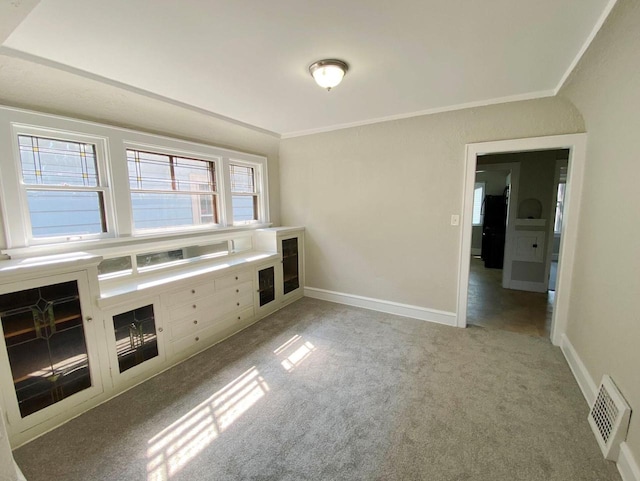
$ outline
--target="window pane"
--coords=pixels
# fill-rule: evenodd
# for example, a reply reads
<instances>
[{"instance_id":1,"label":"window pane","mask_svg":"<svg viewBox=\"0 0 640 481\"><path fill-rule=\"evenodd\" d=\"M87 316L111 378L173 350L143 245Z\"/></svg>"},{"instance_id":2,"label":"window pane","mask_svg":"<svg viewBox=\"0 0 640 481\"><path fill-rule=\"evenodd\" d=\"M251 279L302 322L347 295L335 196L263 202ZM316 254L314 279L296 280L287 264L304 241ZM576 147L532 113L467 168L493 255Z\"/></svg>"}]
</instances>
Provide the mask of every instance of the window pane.
<instances>
[{"instance_id":1,"label":"window pane","mask_svg":"<svg viewBox=\"0 0 640 481\"><path fill-rule=\"evenodd\" d=\"M168 155L155 154L130 150L127 150L127 154L130 184L131 189L160 190L173 190L170 160Z\"/></svg>"},{"instance_id":2,"label":"window pane","mask_svg":"<svg viewBox=\"0 0 640 481\"><path fill-rule=\"evenodd\" d=\"M473 208L472 223L474 225L478 225L482 224L482 205L484 198L484 184L477 184L475 185L474 194Z\"/></svg>"},{"instance_id":3,"label":"window pane","mask_svg":"<svg viewBox=\"0 0 640 481\"><path fill-rule=\"evenodd\" d=\"M98 186L95 146L90 144L20 135L19 140L21 164L24 183L30 185L83 186L90 187Z\"/></svg>"},{"instance_id":4,"label":"window pane","mask_svg":"<svg viewBox=\"0 0 640 481\"><path fill-rule=\"evenodd\" d=\"M215 185L213 173L214 169L214 163L205 161L181 158L175 158L174 163L174 173L176 181L175 190L184 191L204 191L215 192Z\"/></svg>"},{"instance_id":5,"label":"window pane","mask_svg":"<svg viewBox=\"0 0 640 481\"><path fill-rule=\"evenodd\" d=\"M132 192L131 196L134 225L134 229L153 229L184 226L191 226L215 223L217 221L215 196L210 194L206 195L179 193L144 193Z\"/></svg>"},{"instance_id":6,"label":"window pane","mask_svg":"<svg viewBox=\"0 0 640 481\"><path fill-rule=\"evenodd\" d=\"M48 191L40 191L28 190L27 194L33 237L46 237L66 235L76 235L97 234L106 232L106 224L104 216L102 193L96 192Z\"/></svg>"},{"instance_id":7,"label":"window pane","mask_svg":"<svg viewBox=\"0 0 640 481\"><path fill-rule=\"evenodd\" d=\"M254 170L252 167L234 165L230 165L231 187L231 191L234 193L255 193Z\"/></svg>"},{"instance_id":8,"label":"window pane","mask_svg":"<svg viewBox=\"0 0 640 481\"><path fill-rule=\"evenodd\" d=\"M132 272L132 263L131 256L123 256L121 257L112 258L104 259L98 266L98 274L101 275Z\"/></svg>"},{"instance_id":9,"label":"window pane","mask_svg":"<svg viewBox=\"0 0 640 481\"><path fill-rule=\"evenodd\" d=\"M251 196L233 195L232 199L233 219L234 223L257 220L257 196Z\"/></svg>"}]
</instances>

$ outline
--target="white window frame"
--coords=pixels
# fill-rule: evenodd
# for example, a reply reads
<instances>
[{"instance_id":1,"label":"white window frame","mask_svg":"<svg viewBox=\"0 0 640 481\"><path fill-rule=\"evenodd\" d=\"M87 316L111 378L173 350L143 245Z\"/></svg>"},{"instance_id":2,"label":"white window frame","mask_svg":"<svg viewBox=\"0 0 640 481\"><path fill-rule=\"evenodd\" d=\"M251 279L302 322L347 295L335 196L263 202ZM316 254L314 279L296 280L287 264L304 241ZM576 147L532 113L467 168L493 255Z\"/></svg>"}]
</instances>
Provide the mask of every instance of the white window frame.
<instances>
[{"instance_id":1,"label":"white window frame","mask_svg":"<svg viewBox=\"0 0 640 481\"><path fill-rule=\"evenodd\" d=\"M222 234L230 231L266 227L270 226L267 157L241 152L199 143L86 121L8 107L0 106L0 207L2 211L2 223L0 227L0 235L4 235L6 242L2 253L18 258L75 251L100 249L120 244L125 240L135 243L154 240L173 239L177 234L185 238L213 234ZM102 235L84 236L71 242L64 238L34 238L30 234L30 218L24 189L20 182L21 170L18 142L18 134L33 135L48 138L58 138L91 143L96 146L98 174L106 190L104 195L105 217L108 232ZM216 162L218 209L218 224L134 232L126 153L127 148ZM232 217L229 169L229 162L254 167L258 197L258 220L250 224L234 225Z\"/></svg>"},{"instance_id":2,"label":"white window frame","mask_svg":"<svg viewBox=\"0 0 640 481\"><path fill-rule=\"evenodd\" d=\"M117 233L115 222L111 189L111 175L108 167L107 150L107 138L70 131L45 128L36 126L13 123L11 127L12 165L5 164L2 175L7 175L11 178L15 179L15 183L3 181L3 190L10 194L6 197L18 200L18 206L10 212L5 212L5 216L9 214L12 225L9 229L10 239L6 239L11 245L22 244L29 246L52 244L73 241L89 241L116 237ZM30 187L23 180L19 141L21 135L50 139L91 144L95 147L98 187L90 189L76 189L74 185L66 189L54 185L52 190L85 191L102 192L104 221L106 225L106 232L80 235L73 234L43 237L37 237L33 236L27 193ZM49 186L38 186L37 190L44 189ZM19 211L19 215L15 215L15 211Z\"/></svg>"},{"instance_id":3,"label":"white window frame","mask_svg":"<svg viewBox=\"0 0 640 481\"><path fill-rule=\"evenodd\" d=\"M239 226L245 226L262 223L260 222L266 215L266 200L264 194L264 187L266 183L262 166L260 163L246 161L235 158L227 158L225 172L226 185L228 192L227 196L228 202L226 213L228 225ZM231 181L230 166L233 165L254 168L254 179L255 193L237 194L235 195L257 196L257 220L243 221L234 222L233 215L232 196L234 195L231 191Z\"/></svg>"},{"instance_id":4,"label":"white window frame","mask_svg":"<svg viewBox=\"0 0 640 481\"><path fill-rule=\"evenodd\" d=\"M128 175L127 176L127 188L129 192L128 199L128 207L130 212L132 233L136 237L140 237L157 234L169 234L179 232L200 232L204 230L211 230L226 225L222 214L221 175L220 173L223 167L223 159L219 156L212 155L202 152L193 152L185 150L177 150L157 145L139 144L131 142L124 142L124 153L125 159L128 165L126 150L135 150L155 154L165 155L209 162L214 163L214 170L216 190L215 194L218 212L218 222L211 224L180 226L152 229L140 229L136 230L133 221L133 207L131 203L131 196L132 190L130 187ZM154 192L152 189L148 192Z\"/></svg>"},{"instance_id":5,"label":"white window frame","mask_svg":"<svg viewBox=\"0 0 640 481\"><path fill-rule=\"evenodd\" d=\"M486 195L486 182L482 181L477 181L479 182L475 182L474 189L474 202L472 216L472 226L483 226L483 213L482 213L484 198ZM473 217L473 214L475 214L475 191L479 186L482 190L482 198L480 202L479 213L479 219L478 223Z\"/></svg>"}]
</instances>

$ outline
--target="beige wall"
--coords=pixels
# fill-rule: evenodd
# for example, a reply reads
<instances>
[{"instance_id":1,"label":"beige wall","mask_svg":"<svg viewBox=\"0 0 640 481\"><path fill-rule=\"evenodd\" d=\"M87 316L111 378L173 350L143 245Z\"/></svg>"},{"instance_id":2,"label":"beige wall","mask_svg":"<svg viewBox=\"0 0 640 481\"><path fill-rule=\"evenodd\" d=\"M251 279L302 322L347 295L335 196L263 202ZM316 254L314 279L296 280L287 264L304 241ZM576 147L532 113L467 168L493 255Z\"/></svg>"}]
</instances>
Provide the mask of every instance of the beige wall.
<instances>
[{"instance_id":1,"label":"beige wall","mask_svg":"<svg viewBox=\"0 0 640 481\"><path fill-rule=\"evenodd\" d=\"M461 213L465 144L473 142L583 132L582 118L570 103L556 97L431 115L282 140L280 153L281 173L282 222L287 225L306 225L306 286L452 312L456 310L460 229L450 225L450 215Z\"/></svg>"},{"instance_id":2,"label":"beige wall","mask_svg":"<svg viewBox=\"0 0 640 481\"><path fill-rule=\"evenodd\" d=\"M568 337L597 384L604 373L611 375L634 411L627 441L636 461L640 462L640 264L640 157L638 153L638 140L640 132L640 4L637 0L619 0L612 13L560 95L571 100L583 114L588 134L587 157L576 260L569 315Z\"/></svg>"},{"instance_id":3,"label":"beige wall","mask_svg":"<svg viewBox=\"0 0 640 481\"><path fill-rule=\"evenodd\" d=\"M192 109L77 75L24 60L0 55L0 104L24 108L87 120L200 142L266 156L268 160L268 167L271 219L276 226L280 224L279 170L279 137L219 118L214 115Z\"/></svg>"}]
</instances>

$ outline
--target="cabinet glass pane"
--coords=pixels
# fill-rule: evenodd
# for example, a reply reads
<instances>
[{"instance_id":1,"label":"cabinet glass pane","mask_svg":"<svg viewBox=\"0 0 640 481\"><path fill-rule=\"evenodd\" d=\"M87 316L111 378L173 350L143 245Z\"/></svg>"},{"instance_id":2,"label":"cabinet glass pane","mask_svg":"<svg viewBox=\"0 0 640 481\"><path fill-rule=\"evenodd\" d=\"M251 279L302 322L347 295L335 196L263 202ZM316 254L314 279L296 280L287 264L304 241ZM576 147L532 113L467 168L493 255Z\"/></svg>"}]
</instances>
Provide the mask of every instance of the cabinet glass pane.
<instances>
[{"instance_id":1,"label":"cabinet glass pane","mask_svg":"<svg viewBox=\"0 0 640 481\"><path fill-rule=\"evenodd\" d=\"M88 357L77 282L72 281L46 286L0 295L0 316L20 412L22 417L29 415L91 386Z\"/></svg>"},{"instance_id":2,"label":"cabinet glass pane","mask_svg":"<svg viewBox=\"0 0 640 481\"><path fill-rule=\"evenodd\" d=\"M158 350L156 330L153 305L149 305L113 316L113 320L115 333L117 355L120 373L140 364L147 360L158 356Z\"/></svg>"},{"instance_id":3,"label":"cabinet glass pane","mask_svg":"<svg viewBox=\"0 0 640 481\"><path fill-rule=\"evenodd\" d=\"M271 267L260 270L258 273L259 288L260 306L263 306L275 300L275 272L274 267Z\"/></svg>"},{"instance_id":4,"label":"cabinet glass pane","mask_svg":"<svg viewBox=\"0 0 640 481\"><path fill-rule=\"evenodd\" d=\"M299 286L298 255L298 239L295 238L282 240L283 269L284 295L300 287Z\"/></svg>"}]
</instances>

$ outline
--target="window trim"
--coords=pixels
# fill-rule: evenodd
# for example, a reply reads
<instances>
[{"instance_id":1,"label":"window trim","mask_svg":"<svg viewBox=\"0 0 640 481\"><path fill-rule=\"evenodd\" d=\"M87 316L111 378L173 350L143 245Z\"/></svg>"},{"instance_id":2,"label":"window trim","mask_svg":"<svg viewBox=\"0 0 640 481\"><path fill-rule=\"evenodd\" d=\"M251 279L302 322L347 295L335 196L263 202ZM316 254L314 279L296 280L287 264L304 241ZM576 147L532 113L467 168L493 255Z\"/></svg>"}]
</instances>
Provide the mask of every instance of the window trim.
<instances>
[{"instance_id":1,"label":"window trim","mask_svg":"<svg viewBox=\"0 0 640 481\"><path fill-rule=\"evenodd\" d=\"M0 233L6 240L1 252L18 258L100 248L120 243L125 240L135 243L151 240L169 239L175 236L198 236L218 233L223 234L236 230L253 229L270 226L267 160L266 156L237 151L206 144L119 127L11 107L0 106L0 207L2 214ZM18 133L88 142L95 145L101 183L109 189L109 195L104 196L107 233L92 239L87 236L70 242L64 239L43 238L31 239L25 226L28 210L20 178ZM126 148L142 150L198 159L216 161L219 224L141 232L134 232L126 156ZM256 167L259 194L259 220L247 225L233 225L227 209L232 206L228 190L229 180L226 168L231 160Z\"/></svg>"},{"instance_id":2,"label":"window trim","mask_svg":"<svg viewBox=\"0 0 640 481\"><path fill-rule=\"evenodd\" d=\"M14 172L12 177L15 181L15 193L6 197L17 199L20 215L9 215L10 219L5 219L5 224L12 220L13 226L9 228L6 236L8 245L15 245L23 240L25 246L33 246L62 243L72 241L92 241L117 237L111 189L111 178L107 155L107 141L105 137L17 123L11 123L11 129L12 165ZM64 188L57 186L37 185L33 190L85 191L102 193L104 222L106 226L106 231L101 233L77 235L62 235L43 237L37 237L33 235L28 199L29 184L25 184L23 180L19 140L20 135L57 140L91 144L95 146L96 165L98 184L95 188L74 188L75 186ZM3 180L3 190L10 190L9 186ZM17 239L15 235L10 235L20 233L23 239ZM4 216L8 214L5 209Z\"/></svg>"}]
</instances>

